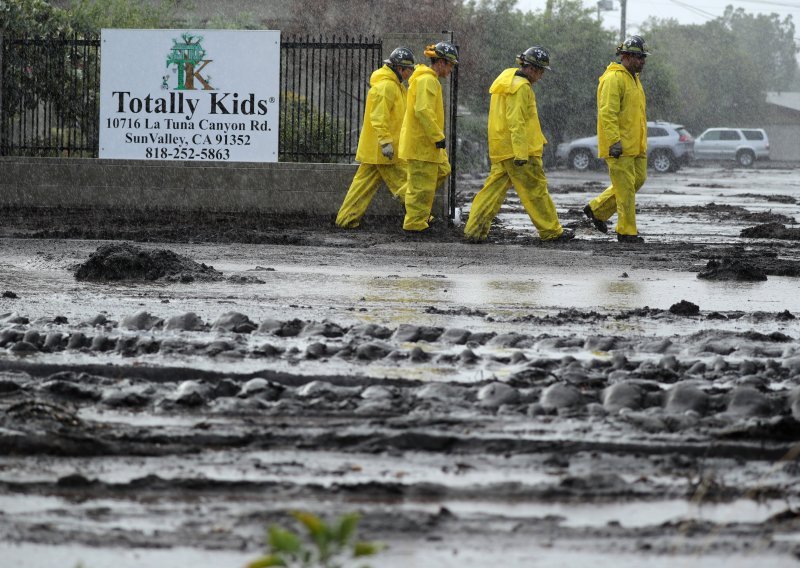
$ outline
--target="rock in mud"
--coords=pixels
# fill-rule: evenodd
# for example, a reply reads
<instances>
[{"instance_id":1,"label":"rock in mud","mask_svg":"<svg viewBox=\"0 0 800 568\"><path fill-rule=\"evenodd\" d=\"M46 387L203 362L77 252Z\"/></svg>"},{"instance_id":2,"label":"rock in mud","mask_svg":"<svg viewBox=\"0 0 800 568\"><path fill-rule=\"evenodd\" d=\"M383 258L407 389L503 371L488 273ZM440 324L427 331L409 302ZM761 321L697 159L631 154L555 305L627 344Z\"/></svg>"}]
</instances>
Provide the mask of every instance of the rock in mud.
<instances>
[{"instance_id":1,"label":"rock in mud","mask_svg":"<svg viewBox=\"0 0 800 568\"><path fill-rule=\"evenodd\" d=\"M73 332L69 337L67 344L67 349L80 349L85 346L88 345L89 341L85 335L81 332Z\"/></svg>"},{"instance_id":2,"label":"rock in mud","mask_svg":"<svg viewBox=\"0 0 800 568\"><path fill-rule=\"evenodd\" d=\"M43 346L43 350L49 352L61 351L64 347L63 335L59 332L49 332L46 337Z\"/></svg>"},{"instance_id":3,"label":"rock in mud","mask_svg":"<svg viewBox=\"0 0 800 568\"><path fill-rule=\"evenodd\" d=\"M247 334L252 332L259 327L245 315L238 312L226 312L217 319L213 324L211 330L220 330Z\"/></svg>"},{"instance_id":4,"label":"rock in mud","mask_svg":"<svg viewBox=\"0 0 800 568\"><path fill-rule=\"evenodd\" d=\"M328 338L335 338L345 336L345 331L342 327L335 323L327 321L321 322L310 322L302 329L301 336L322 336Z\"/></svg>"},{"instance_id":5,"label":"rock in mud","mask_svg":"<svg viewBox=\"0 0 800 568\"><path fill-rule=\"evenodd\" d=\"M666 394L665 401L665 408L668 413L677 414L682 414L690 411L695 412L700 415L704 415L708 406L708 395L695 385L687 382L681 382L669 389Z\"/></svg>"},{"instance_id":6,"label":"rock in mud","mask_svg":"<svg viewBox=\"0 0 800 568\"><path fill-rule=\"evenodd\" d=\"M300 334L306 324L306 323L298 319L294 319L289 321L284 322L273 319L267 319L258 326L258 332L271 334L280 337L294 337Z\"/></svg>"},{"instance_id":7,"label":"rock in mud","mask_svg":"<svg viewBox=\"0 0 800 568\"><path fill-rule=\"evenodd\" d=\"M141 311L129 316L124 317L119 326L124 329L147 331L159 327L163 324L163 319L151 315L146 311Z\"/></svg>"},{"instance_id":8,"label":"rock in mud","mask_svg":"<svg viewBox=\"0 0 800 568\"><path fill-rule=\"evenodd\" d=\"M603 391L602 400L603 406L606 411L610 413L617 413L623 409L638 410L642 408L643 392L640 386L630 382L620 382L610 386Z\"/></svg>"},{"instance_id":9,"label":"rock in mud","mask_svg":"<svg viewBox=\"0 0 800 568\"><path fill-rule=\"evenodd\" d=\"M142 280L155 280L162 279L175 282L191 282L195 280L213 281L222 279L222 273L209 266L197 262L166 249L147 250L128 243L114 243L100 246L86 261L78 266L74 273L76 280L101 281Z\"/></svg>"},{"instance_id":10,"label":"rock in mud","mask_svg":"<svg viewBox=\"0 0 800 568\"><path fill-rule=\"evenodd\" d=\"M467 398L467 389L463 387L459 386L442 383L431 383L421 387L415 392L415 396L419 399L434 400L445 402L451 401L454 402L460 402Z\"/></svg>"},{"instance_id":11,"label":"rock in mud","mask_svg":"<svg viewBox=\"0 0 800 568\"><path fill-rule=\"evenodd\" d=\"M84 386L71 381L61 380L50 380L41 385L41 389L49 393L66 399L79 400L87 400L96 401L100 399L101 395L96 389Z\"/></svg>"},{"instance_id":12,"label":"rock in mud","mask_svg":"<svg viewBox=\"0 0 800 568\"><path fill-rule=\"evenodd\" d=\"M440 340L441 342L455 345L462 345L466 343L471 335L469 330L458 328L449 328L441 335Z\"/></svg>"},{"instance_id":13,"label":"rock in mud","mask_svg":"<svg viewBox=\"0 0 800 568\"><path fill-rule=\"evenodd\" d=\"M0 347L6 347L6 346L23 340L24 336L23 332L19 330L9 329L5 329L0 331Z\"/></svg>"},{"instance_id":14,"label":"rock in mud","mask_svg":"<svg viewBox=\"0 0 800 568\"><path fill-rule=\"evenodd\" d=\"M12 345L10 351L18 355L34 353L39 351L38 347L35 345L26 341L18 341Z\"/></svg>"},{"instance_id":15,"label":"rock in mud","mask_svg":"<svg viewBox=\"0 0 800 568\"><path fill-rule=\"evenodd\" d=\"M472 364L476 362L480 357L469 348L465 348L458 356L459 361L464 364Z\"/></svg>"},{"instance_id":16,"label":"rock in mud","mask_svg":"<svg viewBox=\"0 0 800 568\"><path fill-rule=\"evenodd\" d=\"M377 339L387 339L392 336L393 331L387 327L376 324L362 324L349 329L348 336L359 337L369 337Z\"/></svg>"},{"instance_id":17,"label":"rock in mud","mask_svg":"<svg viewBox=\"0 0 800 568\"><path fill-rule=\"evenodd\" d=\"M116 343L116 341L103 334L99 334L92 338L91 343L89 349L93 351L99 351L104 352L113 349Z\"/></svg>"},{"instance_id":18,"label":"rock in mud","mask_svg":"<svg viewBox=\"0 0 800 568\"><path fill-rule=\"evenodd\" d=\"M188 380L181 383L176 389L174 397L175 402L184 406L189 406L193 407L202 405L207 401L209 390L207 386L194 380Z\"/></svg>"},{"instance_id":19,"label":"rock in mud","mask_svg":"<svg viewBox=\"0 0 800 568\"><path fill-rule=\"evenodd\" d=\"M259 356L264 357L268 357L279 356L283 351L282 349L273 345L269 343L265 343L253 349L253 354Z\"/></svg>"},{"instance_id":20,"label":"rock in mud","mask_svg":"<svg viewBox=\"0 0 800 568\"><path fill-rule=\"evenodd\" d=\"M137 408L145 406L150 402L153 392L151 387L144 388L138 387L127 387L104 392L101 401L103 405L113 408Z\"/></svg>"},{"instance_id":21,"label":"rock in mud","mask_svg":"<svg viewBox=\"0 0 800 568\"><path fill-rule=\"evenodd\" d=\"M386 400L394 398L397 394L396 390L382 385L371 385L363 390L360 395L362 399L369 400Z\"/></svg>"},{"instance_id":22,"label":"rock in mud","mask_svg":"<svg viewBox=\"0 0 800 568\"><path fill-rule=\"evenodd\" d=\"M201 331L205 329L205 325L201 318L194 312L188 312L176 315L171 317L165 322L164 329L168 330Z\"/></svg>"},{"instance_id":23,"label":"rock in mud","mask_svg":"<svg viewBox=\"0 0 800 568\"><path fill-rule=\"evenodd\" d=\"M731 393L727 408L727 413L747 417L769 416L772 412L772 407L767 397L755 388L747 386L736 387Z\"/></svg>"},{"instance_id":24,"label":"rock in mud","mask_svg":"<svg viewBox=\"0 0 800 568\"><path fill-rule=\"evenodd\" d=\"M31 329L24 333L23 340L24 341L34 345L38 348L43 344L42 338L39 332L35 329Z\"/></svg>"},{"instance_id":25,"label":"rock in mud","mask_svg":"<svg viewBox=\"0 0 800 568\"><path fill-rule=\"evenodd\" d=\"M514 388L504 383L494 382L480 388L477 394L477 399L480 406L487 408L497 408L503 405L510 404L515 404L519 402L520 398L519 392Z\"/></svg>"},{"instance_id":26,"label":"rock in mud","mask_svg":"<svg viewBox=\"0 0 800 568\"><path fill-rule=\"evenodd\" d=\"M780 223L767 223L746 228L741 231L740 236L746 238L766 238L786 240L800 240L800 229L796 228L788 228Z\"/></svg>"},{"instance_id":27,"label":"rock in mud","mask_svg":"<svg viewBox=\"0 0 800 568\"><path fill-rule=\"evenodd\" d=\"M369 360L375 360L383 358L392 351L392 347L384 342L374 341L359 345L356 349L356 356L358 359Z\"/></svg>"},{"instance_id":28,"label":"rock in mud","mask_svg":"<svg viewBox=\"0 0 800 568\"><path fill-rule=\"evenodd\" d=\"M315 342L310 344L306 347L305 353L305 357L309 359L319 359L324 357L328 354L326 344L319 342Z\"/></svg>"},{"instance_id":29,"label":"rock in mud","mask_svg":"<svg viewBox=\"0 0 800 568\"><path fill-rule=\"evenodd\" d=\"M257 397L261 399L274 401L278 399L285 389L283 385L277 384L260 377L256 377L247 381L242 387L238 395L241 398Z\"/></svg>"},{"instance_id":30,"label":"rock in mud","mask_svg":"<svg viewBox=\"0 0 800 568\"><path fill-rule=\"evenodd\" d=\"M546 388L542 393L540 403L543 408L556 410L570 408L582 405L584 401L580 391L574 386L564 383L556 383Z\"/></svg>"},{"instance_id":31,"label":"rock in mud","mask_svg":"<svg viewBox=\"0 0 800 568\"><path fill-rule=\"evenodd\" d=\"M790 393L787 400L791 414L795 420L800 422L800 387L795 387Z\"/></svg>"},{"instance_id":32,"label":"rock in mud","mask_svg":"<svg viewBox=\"0 0 800 568\"><path fill-rule=\"evenodd\" d=\"M487 345L505 348L510 348L516 346L525 336L519 334L515 332L509 332L497 335L488 340Z\"/></svg>"},{"instance_id":33,"label":"rock in mud","mask_svg":"<svg viewBox=\"0 0 800 568\"><path fill-rule=\"evenodd\" d=\"M29 318L22 316L15 312L13 313L8 313L0 315L0 324L29 324Z\"/></svg>"},{"instance_id":34,"label":"rock in mud","mask_svg":"<svg viewBox=\"0 0 800 568\"><path fill-rule=\"evenodd\" d=\"M328 382L324 381L315 380L304 385L297 389L296 396L303 398L317 398L321 397L332 398L336 398L340 392L335 386Z\"/></svg>"},{"instance_id":35,"label":"rock in mud","mask_svg":"<svg viewBox=\"0 0 800 568\"><path fill-rule=\"evenodd\" d=\"M725 257L719 260L709 260L706 266L706 270L698 274L698 278L713 280L736 281L764 281L768 279L764 270L743 259L735 257Z\"/></svg>"},{"instance_id":36,"label":"rock in mud","mask_svg":"<svg viewBox=\"0 0 800 568\"><path fill-rule=\"evenodd\" d=\"M669 307L669 312L677 315L686 316L694 316L699 315L700 311L699 306L693 303L686 300L681 300L681 301Z\"/></svg>"}]
</instances>

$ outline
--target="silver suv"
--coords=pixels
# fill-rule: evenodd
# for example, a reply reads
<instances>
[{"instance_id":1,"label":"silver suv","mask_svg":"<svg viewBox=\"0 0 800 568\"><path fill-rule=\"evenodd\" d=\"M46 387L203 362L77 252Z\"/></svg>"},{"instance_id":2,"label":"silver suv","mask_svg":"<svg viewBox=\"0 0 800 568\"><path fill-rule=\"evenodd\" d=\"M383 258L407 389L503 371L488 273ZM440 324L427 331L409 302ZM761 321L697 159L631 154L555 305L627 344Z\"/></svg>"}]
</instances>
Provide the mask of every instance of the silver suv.
<instances>
[{"instance_id":1,"label":"silver suv","mask_svg":"<svg viewBox=\"0 0 800 568\"><path fill-rule=\"evenodd\" d=\"M692 159L694 140L690 133L680 124L658 121L647 121L648 141L648 165L660 173L675 171L683 164L687 163ZM569 167L581 171L598 167L602 162L596 158L598 154L597 135L560 144L556 151L557 162L564 163Z\"/></svg>"},{"instance_id":2,"label":"silver suv","mask_svg":"<svg viewBox=\"0 0 800 568\"><path fill-rule=\"evenodd\" d=\"M696 159L725 160L735 159L742 167L750 167L757 159L769 159L769 143L767 133L762 129L728 128L708 128L699 138L695 140L694 155Z\"/></svg>"}]
</instances>

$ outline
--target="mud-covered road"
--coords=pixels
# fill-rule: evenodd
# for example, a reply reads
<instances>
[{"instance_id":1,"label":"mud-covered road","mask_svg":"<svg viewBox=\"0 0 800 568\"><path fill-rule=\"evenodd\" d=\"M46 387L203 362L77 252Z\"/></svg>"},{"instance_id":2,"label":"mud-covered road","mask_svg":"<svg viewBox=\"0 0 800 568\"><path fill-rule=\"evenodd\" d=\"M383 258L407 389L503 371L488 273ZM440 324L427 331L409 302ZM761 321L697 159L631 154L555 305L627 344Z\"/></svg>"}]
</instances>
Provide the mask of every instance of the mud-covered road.
<instances>
[{"instance_id":1,"label":"mud-covered road","mask_svg":"<svg viewBox=\"0 0 800 568\"><path fill-rule=\"evenodd\" d=\"M440 225L427 240L404 238L397 219L370 220L360 232L340 232L317 220L279 220L247 215L138 215L94 211L2 211L0 238L0 567L240 567L260 554L268 524L291 525L286 512L302 508L327 517L360 511L360 535L389 545L371 564L376 567L439 566L796 566L800 555L800 246L800 169L741 170L710 167L652 176L637 198L643 246L621 245L585 223L580 210L606 179L603 173L550 172L551 190L563 224L577 229L575 242L543 245L511 195L485 245L464 244L459 230ZM459 184L465 206L482 180L466 179Z\"/></svg>"}]
</instances>

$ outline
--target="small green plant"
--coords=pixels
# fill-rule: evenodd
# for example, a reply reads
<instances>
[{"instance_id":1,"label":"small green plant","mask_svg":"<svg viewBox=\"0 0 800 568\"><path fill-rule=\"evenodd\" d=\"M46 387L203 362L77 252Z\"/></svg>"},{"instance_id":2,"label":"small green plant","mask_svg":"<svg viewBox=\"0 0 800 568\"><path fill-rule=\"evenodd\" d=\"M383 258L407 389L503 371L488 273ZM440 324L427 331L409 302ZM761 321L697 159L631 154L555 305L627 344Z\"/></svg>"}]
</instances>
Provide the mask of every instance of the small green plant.
<instances>
[{"instance_id":1,"label":"small green plant","mask_svg":"<svg viewBox=\"0 0 800 568\"><path fill-rule=\"evenodd\" d=\"M305 530L307 534L302 535L275 525L270 526L267 533L267 542L269 549L267 554L249 563L246 568L286 567L291 568L345 568L365 557L373 556L383 548L379 543L356 541L356 531L360 516L356 513L345 514L336 521L328 524L314 514L306 512L293 512L291 514ZM360 568L367 568L365 564Z\"/></svg>"}]
</instances>

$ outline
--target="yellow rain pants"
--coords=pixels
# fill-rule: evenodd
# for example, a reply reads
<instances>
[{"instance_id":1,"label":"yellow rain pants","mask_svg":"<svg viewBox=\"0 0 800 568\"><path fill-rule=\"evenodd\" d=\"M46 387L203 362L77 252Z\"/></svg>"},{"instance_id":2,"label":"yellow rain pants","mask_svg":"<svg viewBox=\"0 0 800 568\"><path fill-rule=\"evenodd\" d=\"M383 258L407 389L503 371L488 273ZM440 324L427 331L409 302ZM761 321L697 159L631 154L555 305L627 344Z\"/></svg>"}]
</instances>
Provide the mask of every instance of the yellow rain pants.
<instances>
[{"instance_id":1,"label":"yellow rain pants","mask_svg":"<svg viewBox=\"0 0 800 568\"><path fill-rule=\"evenodd\" d=\"M358 227L381 182L384 182L394 197L402 204L406 179L406 163L398 157L399 139L406 108L406 98L407 92L396 72L386 65L372 72L365 109L364 120L360 134L356 156L356 160L361 163L340 208L336 221L338 227L350 229ZM390 160L382 154L381 146L388 143L393 145L395 156Z\"/></svg>"},{"instance_id":2,"label":"yellow rain pants","mask_svg":"<svg viewBox=\"0 0 800 568\"><path fill-rule=\"evenodd\" d=\"M440 162L431 162L416 160L409 160L407 164L408 178L405 196L405 206L406 212L402 229L410 231L422 231L429 227L430 215L437 189L450 174L451 168L448 161Z\"/></svg>"},{"instance_id":3,"label":"yellow rain pants","mask_svg":"<svg viewBox=\"0 0 800 568\"><path fill-rule=\"evenodd\" d=\"M360 164L336 218L336 226L347 229L357 228L382 181L386 184L394 198L403 204L405 195L407 172L405 162L394 164L383 165L364 163Z\"/></svg>"},{"instance_id":4,"label":"yellow rain pants","mask_svg":"<svg viewBox=\"0 0 800 568\"><path fill-rule=\"evenodd\" d=\"M616 228L616 233L624 235L637 235L635 204L635 195L645 182L647 177L647 156L640 156L634 157L622 156L618 158L607 158L606 162L608 167L611 184L607 189L589 203L594 214L598 219L606 221L616 212L618 216Z\"/></svg>"},{"instance_id":5,"label":"yellow rain pants","mask_svg":"<svg viewBox=\"0 0 800 568\"><path fill-rule=\"evenodd\" d=\"M443 97L441 83L436 73L428 66L420 64L416 66L414 72L409 79L406 112L400 134L399 158L407 161L408 176L405 197L406 214L404 220L403 229L409 231L421 231L427 229L436 190L450 173L451 169L445 149L436 147L436 143L445 138Z\"/></svg>"},{"instance_id":6,"label":"yellow rain pants","mask_svg":"<svg viewBox=\"0 0 800 568\"><path fill-rule=\"evenodd\" d=\"M473 200L465 230L465 237L470 240L481 241L486 239L493 220L499 212L508 190L512 183L532 222L537 229L542 240L550 240L558 237L564 232L557 215L556 209L547 189L547 180L544 173L541 157L530 156L528 163L522 166L515 166L512 158L492 163L490 171L483 187Z\"/></svg>"}]
</instances>

